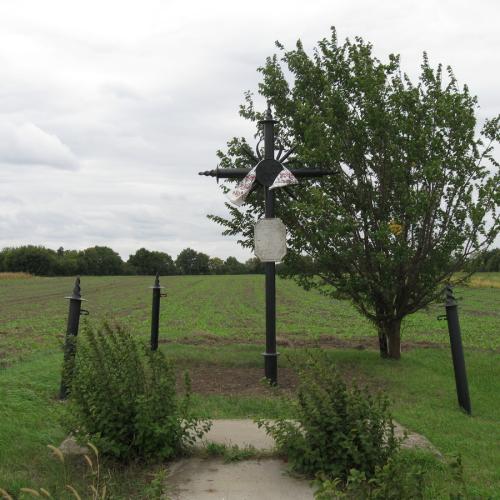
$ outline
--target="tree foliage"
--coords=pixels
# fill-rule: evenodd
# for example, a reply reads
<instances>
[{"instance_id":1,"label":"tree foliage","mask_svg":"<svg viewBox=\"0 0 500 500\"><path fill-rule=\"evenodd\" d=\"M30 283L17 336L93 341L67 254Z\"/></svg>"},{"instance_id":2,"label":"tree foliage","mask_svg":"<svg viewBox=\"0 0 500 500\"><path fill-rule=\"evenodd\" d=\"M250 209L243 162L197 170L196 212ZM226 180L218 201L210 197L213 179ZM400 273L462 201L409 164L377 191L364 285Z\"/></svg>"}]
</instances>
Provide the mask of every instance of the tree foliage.
<instances>
[{"instance_id":1,"label":"tree foliage","mask_svg":"<svg viewBox=\"0 0 500 500\"><path fill-rule=\"evenodd\" d=\"M224 261L221 259L217 257L213 257L209 259L209 265L208 263L210 275L211 274L218 275L226 273L225 272Z\"/></svg>"},{"instance_id":2,"label":"tree foliage","mask_svg":"<svg viewBox=\"0 0 500 500\"><path fill-rule=\"evenodd\" d=\"M11 272L25 272L38 275L52 275L56 260L56 253L52 250L40 246L28 245L18 248L7 248L2 251L2 266L3 270Z\"/></svg>"},{"instance_id":3,"label":"tree foliage","mask_svg":"<svg viewBox=\"0 0 500 500\"><path fill-rule=\"evenodd\" d=\"M82 274L93 275L112 275L121 274L123 270L123 262L119 254L110 248L105 246L95 246L86 249L81 252L78 257L78 262L79 268L83 271Z\"/></svg>"},{"instance_id":4,"label":"tree foliage","mask_svg":"<svg viewBox=\"0 0 500 500\"><path fill-rule=\"evenodd\" d=\"M173 260L171 256L164 252L155 251L151 251L144 248L141 248L134 254L130 256L127 262L133 268L135 272L134 274L145 275L153 275L158 272L162 275L171 275L176 274L176 268Z\"/></svg>"},{"instance_id":5,"label":"tree foliage","mask_svg":"<svg viewBox=\"0 0 500 500\"><path fill-rule=\"evenodd\" d=\"M299 40L294 50L287 50L278 42L280 54L269 57L260 71L263 77L258 90L274 108L280 142L285 147L297 146L289 166L335 168L339 174L316 181L303 181L295 188L296 200L291 200L284 191L277 190L277 214L288 226L289 267L303 286L318 288L335 298L348 298L378 329L381 354L396 358L400 357L400 328L402 319L438 298L442 282L453 281L455 272L463 268L467 258L489 245L499 230L498 214L500 175L493 154L493 146L499 139L499 117L486 121L478 135L476 118L477 100L466 86L460 87L450 67L432 67L425 53L417 83L401 71L399 56L391 54L385 63L374 57L372 46L360 38L340 44L333 29L331 38L321 40L312 54L307 54ZM263 216L263 198L255 195L250 197L244 210L229 206L230 218L211 217L225 227L224 234L240 235L243 246L251 247L255 218ZM233 138L219 155L221 168L253 166L255 161L245 138ZM255 108L252 94L248 93L240 115L254 122L264 118ZM293 265L302 253L313 257L320 279Z\"/></svg>"},{"instance_id":6,"label":"tree foliage","mask_svg":"<svg viewBox=\"0 0 500 500\"><path fill-rule=\"evenodd\" d=\"M500 248L495 248L480 253L470 264L470 269L474 271L487 272L500 272Z\"/></svg>"},{"instance_id":7,"label":"tree foliage","mask_svg":"<svg viewBox=\"0 0 500 500\"><path fill-rule=\"evenodd\" d=\"M204 253L189 249L185 249L180 253L176 262L167 253L140 248L124 263L119 255L109 247L94 247L83 250L66 250L61 246L56 251L40 246L28 245L17 247L7 247L0 251L0 272L24 272L44 276L95 275L155 275L158 271L160 275L189 274L256 274L262 272L261 267L252 259L243 264L234 257L229 257L224 261L217 257L210 257Z\"/></svg>"},{"instance_id":8,"label":"tree foliage","mask_svg":"<svg viewBox=\"0 0 500 500\"><path fill-rule=\"evenodd\" d=\"M235 257L231 256L224 261L225 273L226 274L234 275L247 273L248 271L247 267L242 263L238 261Z\"/></svg>"},{"instance_id":9,"label":"tree foliage","mask_svg":"<svg viewBox=\"0 0 500 500\"><path fill-rule=\"evenodd\" d=\"M176 260L176 265L180 274L194 275L205 274L209 274L209 263L210 257L206 254L194 250L190 248L186 248L180 252Z\"/></svg>"}]
</instances>

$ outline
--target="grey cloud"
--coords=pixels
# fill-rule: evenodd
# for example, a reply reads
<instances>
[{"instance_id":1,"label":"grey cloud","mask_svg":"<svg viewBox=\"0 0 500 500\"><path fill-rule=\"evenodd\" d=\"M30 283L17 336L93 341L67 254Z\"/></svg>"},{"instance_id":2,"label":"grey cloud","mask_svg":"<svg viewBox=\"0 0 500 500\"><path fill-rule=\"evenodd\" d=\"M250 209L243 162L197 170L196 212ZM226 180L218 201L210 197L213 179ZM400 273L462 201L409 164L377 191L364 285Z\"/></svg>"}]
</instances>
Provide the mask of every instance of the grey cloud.
<instances>
[{"instance_id":1,"label":"grey cloud","mask_svg":"<svg viewBox=\"0 0 500 500\"><path fill-rule=\"evenodd\" d=\"M460 82L467 82L481 103L480 119L500 112L497 91L500 65L499 36L496 26L500 5L495 1L485 6L488 15L462 1L436 3L430 0L413 2L355 0L343 3L320 0L313 2L257 0L251 9L230 0L213 3L145 0L141 3L125 1L70 3L59 0L47 3L21 1L0 3L0 58L2 65L0 91L0 246L31 243L78 248L99 244L110 245L124 256L142 246L163 250L173 255L188 246L222 257L233 255L245 260L251 254L237 245L236 238L222 237L220 227L205 218L207 213L227 214L224 197L213 178L198 177L198 171L216 168L216 152L233 136L245 136L251 141L255 129L237 115L245 90L256 91L261 76L255 69L277 50L273 41L279 39L290 49L299 37L309 51L336 23L340 37L360 35L373 42L376 55L384 60L389 52L401 52L403 68L412 76L418 73L422 51L427 49L432 61L452 65ZM55 168L36 168L41 163Z\"/></svg>"}]
</instances>

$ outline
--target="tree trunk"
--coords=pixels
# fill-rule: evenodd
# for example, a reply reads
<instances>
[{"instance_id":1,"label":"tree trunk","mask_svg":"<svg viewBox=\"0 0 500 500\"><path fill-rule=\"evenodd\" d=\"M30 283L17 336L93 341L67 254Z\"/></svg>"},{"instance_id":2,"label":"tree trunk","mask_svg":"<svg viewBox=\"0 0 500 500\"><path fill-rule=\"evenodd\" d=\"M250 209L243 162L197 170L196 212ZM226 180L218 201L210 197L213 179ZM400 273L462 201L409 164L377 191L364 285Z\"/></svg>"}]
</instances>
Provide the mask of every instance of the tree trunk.
<instances>
[{"instance_id":1,"label":"tree trunk","mask_svg":"<svg viewBox=\"0 0 500 500\"><path fill-rule=\"evenodd\" d=\"M400 322L398 322L397 329L392 332L390 336L388 336L388 357L391 359L400 359L401 355L401 349L400 326Z\"/></svg>"},{"instance_id":2,"label":"tree trunk","mask_svg":"<svg viewBox=\"0 0 500 500\"><path fill-rule=\"evenodd\" d=\"M378 333L379 339L379 343L380 355L383 359L388 357L388 353L387 338L380 328L379 329L379 335Z\"/></svg>"},{"instance_id":3,"label":"tree trunk","mask_svg":"<svg viewBox=\"0 0 500 500\"><path fill-rule=\"evenodd\" d=\"M401 339L400 335L401 321L400 319L395 319L389 322L385 322L379 326L379 338L380 354L382 358L400 359L401 355Z\"/></svg>"}]
</instances>

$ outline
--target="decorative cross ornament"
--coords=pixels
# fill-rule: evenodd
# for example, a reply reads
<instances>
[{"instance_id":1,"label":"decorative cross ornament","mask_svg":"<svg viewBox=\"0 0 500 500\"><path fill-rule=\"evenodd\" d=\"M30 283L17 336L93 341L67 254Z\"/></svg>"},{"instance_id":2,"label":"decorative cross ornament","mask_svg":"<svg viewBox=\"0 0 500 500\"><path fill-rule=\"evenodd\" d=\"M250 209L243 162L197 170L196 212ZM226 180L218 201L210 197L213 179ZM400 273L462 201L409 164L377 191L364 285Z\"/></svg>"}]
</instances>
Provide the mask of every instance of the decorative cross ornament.
<instances>
[{"instance_id":1,"label":"decorative cross ornament","mask_svg":"<svg viewBox=\"0 0 500 500\"><path fill-rule=\"evenodd\" d=\"M274 159L262 159L245 177L228 196L230 202L238 206L243 204L257 181L262 185L268 187L270 190L295 184L299 184L297 178L285 167L278 161Z\"/></svg>"},{"instance_id":2,"label":"decorative cross ornament","mask_svg":"<svg viewBox=\"0 0 500 500\"><path fill-rule=\"evenodd\" d=\"M286 159L294 152L295 147L283 154L283 148L280 144L277 157L275 159L275 136L274 127L277 122L273 119L270 106L268 105L266 118L258 123L263 127L263 135L256 147L256 159L252 152L248 154L259 162L252 168L229 168L200 172L199 175L209 176L229 179L242 179L233 191L229 193L229 201L238 206L242 205L250 193L259 185L264 187L265 205L265 219L275 219L275 189L280 188L288 189L291 185L297 184L299 178L315 178L338 173L338 171L314 168L286 168ZM277 381L276 321L275 282L275 261L265 261L266 293L266 351L263 355L265 364L265 376L271 384L276 385ZM264 140L264 156L260 153L259 144Z\"/></svg>"}]
</instances>

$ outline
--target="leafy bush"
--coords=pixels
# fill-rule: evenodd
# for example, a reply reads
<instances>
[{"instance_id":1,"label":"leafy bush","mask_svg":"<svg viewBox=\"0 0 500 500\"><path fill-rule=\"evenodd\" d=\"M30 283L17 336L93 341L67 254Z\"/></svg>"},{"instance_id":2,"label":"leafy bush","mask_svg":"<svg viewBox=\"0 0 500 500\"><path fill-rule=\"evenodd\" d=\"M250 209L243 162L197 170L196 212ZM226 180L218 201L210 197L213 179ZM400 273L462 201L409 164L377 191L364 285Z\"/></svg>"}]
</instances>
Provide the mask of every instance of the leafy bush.
<instances>
[{"instance_id":1,"label":"leafy bush","mask_svg":"<svg viewBox=\"0 0 500 500\"><path fill-rule=\"evenodd\" d=\"M190 393L189 386L183 399L176 395L174 370L162 352L142 349L128 331L119 326L112 327L106 323L99 329L86 325L78 339L77 351L70 390L70 407L69 430L77 436L90 440L103 452L124 460L136 457L167 459L179 454L184 444L191 444L209 428L209 423L195 418L190 414Z\"/></svg>"},{"instance_id":2,"label":"leafy bush","mask_svg":"<svg viewBox=\"0 0 500 500\"><path fill-rule=\"evenodd\" d=\"M364 472L352 468L344 485L339 479L330 479L320 478L316 483L315 500L357 499L382 500L415 500L424 498L424 470L417 465L404 463L399 455L390 458L384 466L377 466L372 477L368 480Z\"/></svg>"},{"instance_id":3,"label":"leafy bush","mask_svg":"<svg viewBox=\"0 0 500 500\"><path fill-rule=\"evenodd\" d=\"M287 456L293 469L311 476L322 474L330 478L337 478L344 483L347 479L351 470L355 469L370 479L378 468L382 468L399 448L400 440L395 435L387 398L380 394L373 396L367 391L354 386L349 388L326 356L311 355L301 371L296 414L296 421L281 419L274 422L264 421L259 422L275 440L279 449Z\"/></svg>"}]
</instances>

